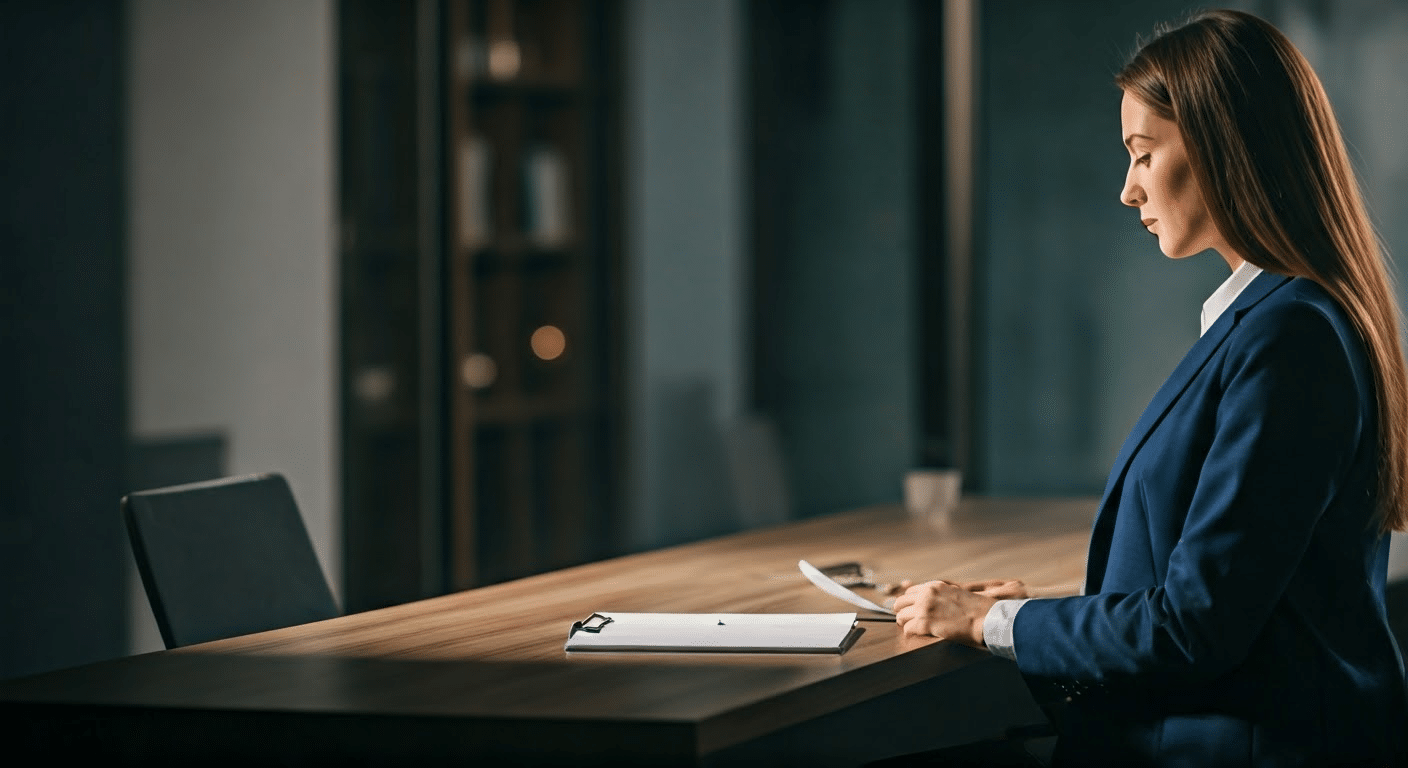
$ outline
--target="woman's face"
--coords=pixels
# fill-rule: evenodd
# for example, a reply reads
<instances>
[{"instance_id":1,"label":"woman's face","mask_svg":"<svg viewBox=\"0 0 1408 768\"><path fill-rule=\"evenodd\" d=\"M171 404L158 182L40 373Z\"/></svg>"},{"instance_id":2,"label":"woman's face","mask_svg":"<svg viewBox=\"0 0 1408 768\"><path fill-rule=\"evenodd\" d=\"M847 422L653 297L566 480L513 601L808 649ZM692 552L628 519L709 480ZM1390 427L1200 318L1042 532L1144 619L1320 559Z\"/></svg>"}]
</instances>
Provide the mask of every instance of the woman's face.
<instances>
[{"instance_id":1,"label":"woman's face","mask_svg":"<svg viewBox=\"0 0 1408 768\"><path fill-rule=\"evenodd\" d=\"M1175 123L1159 116L1129 93L1125 93L1121 106L1121 118L1124 141L1130 156L1130 163L1121 197L1122 203L1139 209L1142 224L1158 237L1161 252L1172 259L1184 258L1211 248L1219 251L1234 270L1241 262L1241 258L1232 252L1218 231L1195 179L1180 131Z\"/></svg>"}]
</instances>

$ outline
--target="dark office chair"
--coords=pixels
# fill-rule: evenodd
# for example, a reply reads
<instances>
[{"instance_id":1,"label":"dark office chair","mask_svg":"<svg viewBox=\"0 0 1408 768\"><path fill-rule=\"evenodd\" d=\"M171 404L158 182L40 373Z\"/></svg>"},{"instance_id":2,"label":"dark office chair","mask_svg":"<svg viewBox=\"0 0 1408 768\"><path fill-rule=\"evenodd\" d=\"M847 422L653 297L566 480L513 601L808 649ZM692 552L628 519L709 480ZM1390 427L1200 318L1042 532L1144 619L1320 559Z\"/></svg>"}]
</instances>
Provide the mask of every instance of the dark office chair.
<instances>
[{"instance_id":1,"label":"dark office chair","mask_svg":"<svg viewBox=\"0 0 1408 768\"><path fill-rule=\"evenodd\" d=\"M340 615L318 561L289 485L280 474L258 474L135 492L123 498L121 506L138 569L163 640L167 649L315 621Z\"/></svg>"}]
</instances>

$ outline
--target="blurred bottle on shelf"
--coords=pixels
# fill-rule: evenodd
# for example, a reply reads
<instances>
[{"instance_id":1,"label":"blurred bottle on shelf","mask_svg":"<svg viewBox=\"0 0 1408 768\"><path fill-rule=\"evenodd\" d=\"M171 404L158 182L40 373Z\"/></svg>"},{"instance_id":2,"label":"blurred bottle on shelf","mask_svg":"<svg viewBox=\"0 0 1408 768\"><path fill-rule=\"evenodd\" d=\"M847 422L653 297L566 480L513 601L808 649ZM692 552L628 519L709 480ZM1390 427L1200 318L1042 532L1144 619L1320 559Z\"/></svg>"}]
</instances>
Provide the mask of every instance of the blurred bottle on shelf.
<instances>
[{"instance_id":1,"label":"blurred bottle on shelf","mask_svg":"<svg viewBox=\"0 0 1408 768\"><path fill-rule=\"evenodd\" d=\"M570 235L569 212L570 208L567 164L562 153L550 145L539 144L529 148L524 161L525 184L524 233L530 242L540 247L557 247L565 244Z\"/></svg>"}]
</instances>

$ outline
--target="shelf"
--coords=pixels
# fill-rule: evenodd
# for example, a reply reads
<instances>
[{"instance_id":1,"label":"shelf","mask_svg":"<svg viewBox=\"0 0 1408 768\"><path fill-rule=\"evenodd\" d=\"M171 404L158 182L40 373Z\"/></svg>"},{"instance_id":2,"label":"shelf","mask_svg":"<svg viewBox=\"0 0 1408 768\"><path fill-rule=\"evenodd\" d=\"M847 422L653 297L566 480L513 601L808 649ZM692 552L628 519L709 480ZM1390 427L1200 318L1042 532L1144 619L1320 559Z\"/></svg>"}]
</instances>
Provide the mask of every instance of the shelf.
<instances>
[{"instance_id":1,"label":"shelf","mask_svg":"<svg viewBox=\"0 0 1408 768\"><path fill-rule=\"evenodd\" d=\"M459 249L460 257L469 259L477 270L500 268L515 266L531 267L544 266L568 266L580 257L582 248L580 241L575 238L559 245L541 245L524 238L512 238L492 241Z\"/></svg>"},{"instance_id":2,"label":"shelf","mask_svg":"<svg viewBox=\"0 0 1408 768\"><path fill-rule=\"evenodd\" d=\"M542 101L565 101L577 99L585 95L586 88L583 84L564 79L516 79L510 80L476 79L464 84L471 99L487 101L512 98L523 98Z\"/></svg>"},{"instance_id":3,"label":"shelf","mask_svg":"<svg viewBox=\"0 0 1408 768\"><path fill-rule=\"evenodd\" d=\"M602 18L620 13L613 0L450 0L446 143L450 149L446 288L448 500L446 552L450 587L461 589L601 556L614 505L616 449L605 421L615 414L613 393L606 391L619 364L614 309L607 301L619 279L614 244L619 233L615 137L616 24Z\"/></svg>"},{"instance_id":4,"label":"shelf","mask_svg":"<svg viewBox=\"0 0 1408 768\"><path fill-rule=\"evenodd\" d=\"M488 426L497 427L535 424L544 422L572 420L591 412L579 398L545 397L531 398L476 399L468 414L473 426L479 427Z\"/></svg>"}]
</instances>

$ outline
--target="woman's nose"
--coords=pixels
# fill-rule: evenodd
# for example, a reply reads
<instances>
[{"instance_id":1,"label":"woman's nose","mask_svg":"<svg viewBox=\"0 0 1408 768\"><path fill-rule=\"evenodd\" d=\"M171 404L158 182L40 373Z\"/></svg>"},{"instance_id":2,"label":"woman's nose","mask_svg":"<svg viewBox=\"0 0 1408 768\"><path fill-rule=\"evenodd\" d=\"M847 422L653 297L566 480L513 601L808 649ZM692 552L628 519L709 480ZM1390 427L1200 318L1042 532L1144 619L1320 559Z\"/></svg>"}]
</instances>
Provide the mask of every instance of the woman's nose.
<instances>
[{"instance_id":1,"label":"woman's nose","mask_svg":"<svg viewBox=\"0 0 1408 768\"><path fill-rule=\"evenodd\" d=\"M1121 191L1120 196L1121 202L1127 206L1138 207L1142 205L1146 199L1142 188L1136 183L1132 177L1132 168L1130 172L1127 174L1124 186Z\"/></svg>"}]
</instances>

